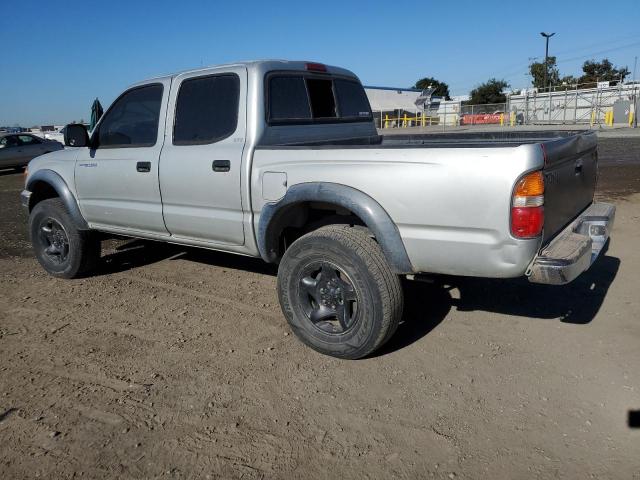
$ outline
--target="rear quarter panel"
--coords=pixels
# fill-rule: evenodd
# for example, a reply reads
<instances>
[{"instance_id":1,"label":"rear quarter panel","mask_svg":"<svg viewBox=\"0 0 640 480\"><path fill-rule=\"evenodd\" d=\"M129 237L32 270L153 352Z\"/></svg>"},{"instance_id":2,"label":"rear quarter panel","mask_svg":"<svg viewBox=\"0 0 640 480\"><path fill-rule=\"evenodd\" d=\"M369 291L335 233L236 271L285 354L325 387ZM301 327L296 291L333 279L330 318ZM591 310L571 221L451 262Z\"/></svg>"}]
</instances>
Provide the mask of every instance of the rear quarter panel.
<instances>
[{"instance_id":1,"label":"rear quarter panel","mask_svg":"<svg viewBox=\"0 0 640 480\"><path fill-rule=\"evenodd\" d=\"M540 246L540 239L518 240L510 235L510 204L512 189L518 177L527 171L543 167L543 158L538 145L525 145L517 147L485 148L287 148L257 149L254 154L251 183L254 226L258 225L260 211L267 201L262 194L264 172L281 172L286 174L287 186L308 182L331 182L356 188L375 199L387 212L397 225L414 270L420 272L492 277L513 277L522 275Z\"/></svg>"}]
</instances>

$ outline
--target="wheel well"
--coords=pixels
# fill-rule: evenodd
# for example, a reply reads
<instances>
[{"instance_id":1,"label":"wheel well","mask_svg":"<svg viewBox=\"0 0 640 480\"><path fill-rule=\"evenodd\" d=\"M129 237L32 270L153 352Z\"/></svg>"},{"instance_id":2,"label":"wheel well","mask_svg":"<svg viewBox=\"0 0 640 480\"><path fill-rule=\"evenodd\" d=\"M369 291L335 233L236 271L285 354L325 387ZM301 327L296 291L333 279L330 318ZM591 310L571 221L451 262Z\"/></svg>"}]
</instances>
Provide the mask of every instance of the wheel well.
<instances>
[{"instance_id":1,"label":"wheel well","mask_svg":"<svg viewBox=\"0 0 640 480\"><path fill-rule=\"evenodd\" d=\"M40 202L47 199L59 197L58 193L49 183L42 181L36 181L31 187L31 196L29 202L29 212Z\"/></svg>"},{"instance_id":2,"label":"wheel well","mask_svg":"<svg viewBox=\"0 0 640 480\"><path fill-rule=\"evenodd\" d=\"M330 224L339 224L367 227L359 217L349 210L339 205L323 202L300 202L285 207L273 221L275 222L271 233L276 236L278 249L277 254L277 261L281 258L285 251L295 240L309 232Z\"/></svg>"}]
</instances>

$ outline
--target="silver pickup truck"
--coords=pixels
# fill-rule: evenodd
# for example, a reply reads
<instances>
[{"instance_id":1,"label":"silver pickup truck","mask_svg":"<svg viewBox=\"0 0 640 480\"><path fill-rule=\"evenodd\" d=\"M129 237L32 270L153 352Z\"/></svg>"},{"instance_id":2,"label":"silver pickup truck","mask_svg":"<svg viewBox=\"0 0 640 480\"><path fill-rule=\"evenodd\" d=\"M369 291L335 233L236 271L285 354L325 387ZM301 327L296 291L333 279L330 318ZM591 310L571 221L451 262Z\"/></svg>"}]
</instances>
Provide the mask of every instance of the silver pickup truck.
<instances>
[{"instance_id":1,"label":"silver pickup truck","mask_svg":"<svg viewBox=\"0 0 640 480\"><path fill-rule=\"evenodd\" d=\"M131 86L114 101L90 136L82 125L67 125L64 150L41 156L30 163L21 202L28 209L30 234L37 259L52 276L70 278L88 274L99 260L103 233L163 241L253 256L278 265L278 293L283 313L296 335L315 350L342 358L359 358L370 354L394 334L404 310L400 275L444 274L486 277L527 277L534 283L567 284L592 265L609 237L616 208L593 200L597 174L597 140L594 133L531 132L380 137L376 131L367 97L357 77L349 70L310 62L262 61L205 68L147 80Z\"/></svg>"}]
</instances>

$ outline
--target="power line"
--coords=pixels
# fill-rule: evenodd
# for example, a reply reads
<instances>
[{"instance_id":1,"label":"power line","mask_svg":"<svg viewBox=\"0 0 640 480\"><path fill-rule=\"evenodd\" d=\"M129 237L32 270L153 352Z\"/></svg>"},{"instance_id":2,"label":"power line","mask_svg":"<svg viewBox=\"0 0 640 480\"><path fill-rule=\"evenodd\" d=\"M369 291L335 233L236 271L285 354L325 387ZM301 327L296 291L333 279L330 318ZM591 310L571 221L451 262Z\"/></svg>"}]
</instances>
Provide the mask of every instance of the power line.
<instances>
[{"instance_id":1,"label":"power line","mask_svg":"<svg viewBox=\"0 0 640 480\"><path fill-rule=\"evenodd\" d=\"M559 60L561 61L556 60L556 64L563 62L567 62L592 57L606 53L614 51L621 50L629 48L640 45L640 41L626 45L608 49L602 50L585 55L569 58Z\"/></svg>"},{"instance_id":2,"label":"power line","mask_svg":"<svg viewBox=\"0 0 640 480\"><path fill-rule=\"evenodd\" d=\"M556 57L556 65L563 63L567 63L572 61L585 59L594 57L605 53L609 53L613 51L622 50L636 46L640 46L640 41L625 45L602 50L579 56L567 58L560 58ZM527 73L523 73L522 70L531 64L523 65L522 63L521 66L518 70L513 70L509 72L500 72L492 74L493 77L502 77L506 79L512 78L517 75L526 77ZM469 85L459 86L456 84L451 84L450 89L456 87L456 90L471 89L475 87L475 85ZM538 57L530 57L530 59L534 59Z\"/></svg>"},{"instance_id":3,"label":"power line","mask_svg":"<svg viewBox=\"0 0 640 480\"><path fill-rule=\"evenodd\" d=\"M583 45L577 48L572 48L567 50L563 50L555 51L556 55L564 55L564 54L577 52L590 49L590 48L617 43L626 40L638 38L640 37L640 34L634 34L621 37L616 38L618 39L610 39L606 41L599 41L599 42L587 45Z\"/></svg>"}]
</instances>

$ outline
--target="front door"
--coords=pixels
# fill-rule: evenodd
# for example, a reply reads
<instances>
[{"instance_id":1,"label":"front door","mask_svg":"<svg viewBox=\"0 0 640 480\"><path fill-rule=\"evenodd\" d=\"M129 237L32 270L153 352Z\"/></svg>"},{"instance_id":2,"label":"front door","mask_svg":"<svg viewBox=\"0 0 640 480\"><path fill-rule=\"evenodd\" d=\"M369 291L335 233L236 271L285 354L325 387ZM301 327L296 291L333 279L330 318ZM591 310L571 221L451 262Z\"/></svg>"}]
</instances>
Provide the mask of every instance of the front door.
<instances>
[{"instance_id":1,"label":"front door","mask_svg":"<svg viewBox=\"0 0 640 480\"><path fill-rule=\"evenodd\" d=\"M165 79L132 88L121 95L112 105L102 118L92 135L91 148L82 148L76 163L76 185L81 211L92 228L137 233L167 234L163 219L158 177L159 158L164 140L164 124L171 80Z\"/></svg>"},{"instance_id":2,"label":"front door","mask_svg":"<svg viewBox=\"0 0 640 480\"><path fill-rule=\"evenodd\" d=\"M175 114L169 116L166 125L165 144L161 154L159 178L163 204L163 213L166 226L173 237L204 242L231 245L244 245L243 214L241 200L241 165L246 133L246 91L247 73L245 67L226 67L179 75L174 79L168 109Z\"/></svg>"}]
</instances>

